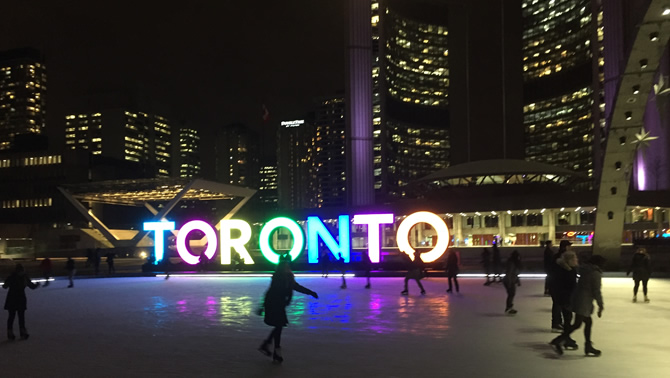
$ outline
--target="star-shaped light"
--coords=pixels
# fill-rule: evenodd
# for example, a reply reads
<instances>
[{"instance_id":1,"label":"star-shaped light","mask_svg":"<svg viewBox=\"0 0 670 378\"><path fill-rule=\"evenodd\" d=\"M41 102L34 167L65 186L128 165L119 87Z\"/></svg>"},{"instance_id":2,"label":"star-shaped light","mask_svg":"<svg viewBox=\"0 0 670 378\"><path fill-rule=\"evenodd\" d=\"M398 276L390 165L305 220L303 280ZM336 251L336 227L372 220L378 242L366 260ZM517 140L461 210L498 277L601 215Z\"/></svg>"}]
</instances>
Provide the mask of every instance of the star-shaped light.
<instances>
[{"instance_id":1,"label":"star-shaped light","mask_svg":"<svg viewBox=\"0 0 670 378\"><path fill-rule=\"evenodd\" d=\"M635 134L635 138L637 139L631 142L633 144L637 144L637 148L645 148L649 146L649 142L653 140L658 139L658 137L654 136L650 136L650 132L646 131L645 131L643 127L640 132Z\"/></svg>"}]
</instances>

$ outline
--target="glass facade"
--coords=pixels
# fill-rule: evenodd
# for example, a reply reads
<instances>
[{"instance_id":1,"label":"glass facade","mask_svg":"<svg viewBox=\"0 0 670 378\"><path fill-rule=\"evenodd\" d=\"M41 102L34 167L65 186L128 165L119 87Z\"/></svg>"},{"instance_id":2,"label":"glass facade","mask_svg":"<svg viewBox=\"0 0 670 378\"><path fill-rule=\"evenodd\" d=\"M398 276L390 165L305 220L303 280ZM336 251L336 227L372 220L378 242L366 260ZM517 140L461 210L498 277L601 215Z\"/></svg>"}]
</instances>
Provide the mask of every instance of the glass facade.
<instances>
[{"instance_id":1,"label":"glass facade","mask_svg":"<svg viewBox=\"0 0 670 378\"><path fill-rule=\"evenodd\" d=\"M222 127L217 131L215 148L216 154L216 171L215 176L217 181L228 184L250 187L258 187L258 182L259 162L258 155L260 146L259 144L260 138L257 133L242 124L233 124Z\"/></svg>"},{"instance_id":2,"label":"glass facade","mask_svg":"<svg viewBox=\"0 0 670 378\"><path fill-rule=\"evenodd\" d=\"M181 128L179 131L179 150L178 161L179 177L185 177L187 178L199 176L201 170L200 149L200 137L197 130L189 128Z\"/></svg>"},{"instance_id":3,"label":"glass facade","mask_svg":"<svg viewBox=\"0 0 670 378\"><path fill-rule=\"evenodd\" d=\"M65 138L66 148L72 150L87 150L93 155L100 155L134 162L152 164L155 168L155 177L169 177L171 169L171 128L167 119L158 115L153 115L141 112L132 112L125 110L111 110L102 112L66 115L65 120Z\"/></svg>"},{"instance_id":4,"label":"glass facade","mask_svg":"<svg viewBox=\"0 0 670 378\"><path fill-rule=\"evenodd\" d=\"M602 40L603 32L601 7L590 0L523 0L522 9L524 26L523 35L524 117L526 159L558 166L581 173L585 179L576 186L587 189L593 186L595 148L600 141L600 128L604 126L603 112L604 108L602 67L604 63L602 51Z\"/></svg>"},{"instance_id":5,"label":"glass facade","mask_svg":"<svg viewBox=\"0 0 670 378\"><path fill-rule=\"evenodd\" d=\"M406 194L402 187L415 180L447 166L449 152L448 115L446 111L448 103L449 71L448 62L448 33L446 25L426 22L411 15L404 14L407 9L397 9L393 2L381 0L372 0L372 10L373 65L372 69L373 85L373 101L374 185L378 200L402 197ZM444 111L442 118L435 123L435 110ZM423 122L427 118L431 118L430 122Z\"/></svg>"},{"instance_id":6,"label":"glass facade","mask_svg":"<svg viewBox=\"0 0 670 378\"><path fill-rule=\"evenodd\" d=\"M14 50L0 53L0 150L9 149L15 135L22 134L41 134L45 126L46 114L46 86L47 82L46 67L38 53L31 50Z\"/></svg>"},{"instance_id":7,"label":"glass facade","mask_svg":"<svg viewBox=\"0 0 670 378\"><path fill-rule=\"evenodd\" d=\"M333 97L320 100L314 112L314 132L313 153L314 175L316 185L316 207L330 207L346 205L346 155L345 121L344 116L345 106L343 97Z\"/></svg>"}]
</instances>

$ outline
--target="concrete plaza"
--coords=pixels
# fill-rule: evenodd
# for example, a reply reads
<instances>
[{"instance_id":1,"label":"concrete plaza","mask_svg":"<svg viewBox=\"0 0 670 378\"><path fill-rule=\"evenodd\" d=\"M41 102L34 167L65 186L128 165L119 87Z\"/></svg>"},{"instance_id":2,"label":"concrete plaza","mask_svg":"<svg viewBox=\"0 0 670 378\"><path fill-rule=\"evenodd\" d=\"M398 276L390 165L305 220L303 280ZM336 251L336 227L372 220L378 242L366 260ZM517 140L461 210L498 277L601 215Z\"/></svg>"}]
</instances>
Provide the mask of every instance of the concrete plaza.
<instances>
[{"instance_id":1,"label":"concrete plaza","mask_svg":"<svg viewBox=\"0 0 670 378\"><path fill-rule=\"evenodd\" d=\"M4 334L0 335L0 372L1 376L102 377L215 377L513 377L666 377L669 373L670 279L653 279L649 282L651 303L631 303L632 279L604 278L605 311L602 319L595 318L593 333L594 346L603 351L602 357L583 357L583 332L577 331L573 336L581 346L579 351L569 351L559 359L547 343L556 335L550 333L550 299L543 296L543 279L523 279L516 298L517 316L503 315L506 292L500 283L485 288L479 278L460 278L461 294L445 294L446 278L424 279L427 295L421 297L414 282L410 282L410 296L401 296L402 278L373 278L372 289L366 291L363 278L348 279L348 289L340 290L340 278L298 278L298 282L318 292L320 299L315 299L296 293L288 312L290 324L284 331L282 344L285 363L277 366L255 349L271 330L255 312L269 283L270 278L169 278L146 277L79 279L73 289L66 289L67 281L58 279L45 288L28 291L27 327L31 336L28 340L7 341ZM6 310L1 319L6 322Z\"/></svg>"}]
</instances>

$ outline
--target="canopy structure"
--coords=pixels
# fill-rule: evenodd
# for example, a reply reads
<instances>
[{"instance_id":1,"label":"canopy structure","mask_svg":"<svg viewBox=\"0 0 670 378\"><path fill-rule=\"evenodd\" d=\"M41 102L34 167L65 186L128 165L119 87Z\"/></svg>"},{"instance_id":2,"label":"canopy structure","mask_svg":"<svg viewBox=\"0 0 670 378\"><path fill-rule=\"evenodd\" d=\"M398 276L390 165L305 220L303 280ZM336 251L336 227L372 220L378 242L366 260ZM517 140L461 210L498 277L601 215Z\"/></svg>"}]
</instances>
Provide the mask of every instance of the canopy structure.
<instances>
[{"instance_id":1,"label":"canopy structure","mask_svg":"<svg viewBox=\"0 0 670 378\"><path fill-rule=\"evenodd\" d=\"M542 163L522 160L502 159L498 160L485 160L470 162L449 167L433 173L422 178L417 182L435 184L439 187L452 186L465 186L499 184L553 183L562 184L579 174L567 169Z\"/></svg>"},{"instance_id":2,"label":"canopy structure","mask_svg":"<svg viewBox=\"0 0 670 378\"><path fill-rule=\"evenodd\" d=\"M199 179L169 178L118 180L94 182L62 186L57 188L91 224L115 247L136 246L148 232L142 231L136 232L131 239L121 237L119 233L115 233L102 223L82 202L140 207L145 206L154 216L153 221L163 220L172 209L182 200L193 200L202 201L232 199L238 198L239 202L222 219L231 219L251 198L257 190ZM149 202L168 202L158 211Z\"/></svg>"}]
</instances>

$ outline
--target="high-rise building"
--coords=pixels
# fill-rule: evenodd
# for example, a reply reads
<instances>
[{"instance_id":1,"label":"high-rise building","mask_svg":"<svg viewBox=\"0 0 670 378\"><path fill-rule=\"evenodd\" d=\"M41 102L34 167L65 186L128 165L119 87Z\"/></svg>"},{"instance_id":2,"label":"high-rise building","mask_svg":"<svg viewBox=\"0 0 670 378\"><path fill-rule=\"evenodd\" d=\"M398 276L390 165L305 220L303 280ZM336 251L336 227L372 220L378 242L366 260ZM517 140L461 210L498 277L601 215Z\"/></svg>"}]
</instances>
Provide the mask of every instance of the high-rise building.
<instances>
[{"instance_id":1,"label":"high-rise building","mask_svg":"<svg viewBox=\"0 0 670 378\"><path fill-rule=\"evenodd\" d=\"M402 197L404 193L403 187L415 180L447 166L449 160L448 113L449 73L448 54L448 13L445 5L434 1L413 2L393 0L372 0L371 5L372 49L372 103L374 186L378 200Z\"/></svg>"},{"instance_id":2,"label":"high-rise building","mask_svg":"<svg viewBox=\"0 0 670 378\"><path fill-rule=\"evenodd\" d=\"M598 174L598 165L601 155L601 143L605 125L604 75L603 12L600 0L522 0L523 22L523 60L525 151L526 159L558 166L582 173L585 178L581 186L585 189L592 187Z\"/></svg>"},{"instance_id":3,"label":"high-rise building","mask_svg":"<svg viewBox=\"0 0 670 378\"><path fill-rule=\"evenodd\" d=\"M317 99L313 113L313 177L315 185L315 194L316 200L313 207L330 207L343 206L347 205L346 190L346 154L345 121L345 104L343 96L331 96Z\"/></svg>"},{"instance_id":4,"label":"high-rise building","mask_svg":"<svg viewBox=\"0 0 670 378\"><path fill-rule=\"evenodd\" d=\"M183 127L179 129L178 138L178 142L176 144L175 158L176 162L175 174L179 177L198 177L201 171L200 138L198 131L192 128Z\"/></svg>"},{"instance_id":5,"label":"high-rise building","mask_svg":"<svg viewBox=\"0 0 670 378\"><path fill-rule=\"evenodd\" d=\"M45 127L46 111L46 93L47 75L44 60L38 51L31 49L18 49L0 52L0 150L9 149L15 135L24 134L41 134Z\"/></svg>"},{"instance_id":6,"label":"high-rise building","mask_svg":"<svg viewBox=\"0 0 670 378\"><path fill-rule=\"evenodd\" d=\"M315 208L314 173L314 168L316 164L314 150L314 129L312 124L303 119L282 121L277 132L277 183L278 207L283 209Z\"/></svg>"},{"instance_id":7,"label":"high-rise building","mask_svg":"<svg viewBox=\"0 0 670 378\"><path fill-rule=\"evenodd\" d=\"M215 138L216 143L215 148L215 156L216 161L215 174L216 181L223 183L243 186L257 189L259 180L259 162L260 140L258 133L241 124L237 123L224 126L217 130Z\"/></svg>"},{"instance_id":8,"label":"high-rise building","mask_svg":"<svg viewBox=\"0 0 670 378\"><path fill-rule=\"evenodd\" d=\"M153 167L155 177L169 177L171 168L171 129L170 122L162 116L140 112L135 112L122 109L114 109L91 113L83 113L66 115L65 143L68 150L87 150L93 155L99 155L112 158L146 164Z\"/></svg>"},{"instance_id":9,"label":"high-rise building","mask_svg":"<svg viewBox=\"0 0 670 378\"><path fill-rule=\"evenodd\" d=\"M277 165L271 163L265 162L261 165L259 174L260 180L258 195L259 201L266 209L271 210L278 208L278 182Z\"/></svg>"}]
</instances>

